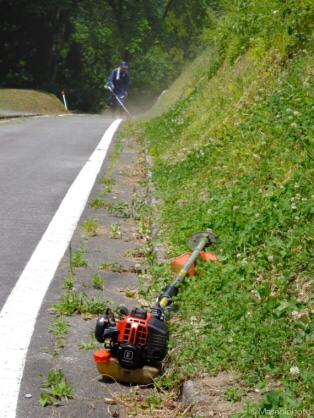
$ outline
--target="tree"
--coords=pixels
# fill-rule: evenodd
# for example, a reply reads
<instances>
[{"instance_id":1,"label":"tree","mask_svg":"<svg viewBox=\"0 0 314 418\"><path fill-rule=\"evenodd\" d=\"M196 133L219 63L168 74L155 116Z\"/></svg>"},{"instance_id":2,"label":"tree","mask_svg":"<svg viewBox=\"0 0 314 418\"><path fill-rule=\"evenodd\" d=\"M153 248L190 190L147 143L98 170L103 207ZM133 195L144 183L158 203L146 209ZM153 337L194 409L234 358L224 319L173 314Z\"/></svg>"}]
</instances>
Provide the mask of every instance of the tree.
<instances>
[{"instance_id":1,"label":"tree","mask_svg":"<svg viewBox=\"0 0 314 418\"><path fill-rule=\"evenodd\" d=\"M47 1L37 0L30 2L23 0L0 0L1 21L0 30L0 74L2 87L16 87L44 89L55 93L65 89L72 106L83 110L97 110L104 105L103 83L112 69L118 65L121 60L129 61L132 80L133 93L148 92L157 94L166 87L180 71L185 61L192 58L198 50L198 39L204 24L207 10L214 1L198 0L82 0L51 0Z\"/></svg>"}]
</instances>

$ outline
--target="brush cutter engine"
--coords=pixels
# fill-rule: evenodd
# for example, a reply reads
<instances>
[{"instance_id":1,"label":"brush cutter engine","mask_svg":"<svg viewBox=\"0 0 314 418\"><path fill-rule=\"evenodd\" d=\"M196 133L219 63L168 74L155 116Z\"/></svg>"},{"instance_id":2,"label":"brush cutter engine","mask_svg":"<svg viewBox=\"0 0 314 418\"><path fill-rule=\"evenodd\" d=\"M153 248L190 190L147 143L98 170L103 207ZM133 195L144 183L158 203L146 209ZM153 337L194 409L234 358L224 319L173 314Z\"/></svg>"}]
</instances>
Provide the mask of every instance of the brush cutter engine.
<instances>
[{"instance_id":1,"label":"brush cutter engine","mask_svg":"<svg viewBox=\"0 0 314 418\"><path fill-rule=\"evenodd\" d=\"M158 316L158 308L154 313L138 308L133 308L130 313L127 308L121 308L121 314L127 315L121 320L115 321L112 310L108 308L105 313L98 318L95 331L95 336L98 342L104 343L105 348L111 351L111 356L117 358L122 368L129 369L136 369L156 362L160 362L165 358L167 351L167 345L169 334L169 328Z\"/></svg>"}]
</instances>

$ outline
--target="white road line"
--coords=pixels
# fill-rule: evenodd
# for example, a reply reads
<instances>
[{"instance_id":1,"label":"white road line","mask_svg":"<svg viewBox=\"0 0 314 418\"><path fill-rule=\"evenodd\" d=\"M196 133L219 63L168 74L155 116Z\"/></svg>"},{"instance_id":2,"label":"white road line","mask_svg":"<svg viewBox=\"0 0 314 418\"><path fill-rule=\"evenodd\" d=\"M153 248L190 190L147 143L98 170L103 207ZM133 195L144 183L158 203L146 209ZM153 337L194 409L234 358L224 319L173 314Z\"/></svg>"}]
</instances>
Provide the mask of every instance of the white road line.
<instances>
[{"instance_id":1,"label":"white road line","mask_svg":"<svg viewBox=\"0 0 314 418\"><path fill-rule=\"evenodd\" d=\"M103 136L96 149L75 180L57 211L5 304L0 314L0 408L1 418L15 418L20 385L23 373L27 351L33 332L37 316L45 294L53 278L60 261L65 252L85 206L94 183L105 157L113 136L122 119L117 119L110 126Z\"/></svg>"}]
</instances>

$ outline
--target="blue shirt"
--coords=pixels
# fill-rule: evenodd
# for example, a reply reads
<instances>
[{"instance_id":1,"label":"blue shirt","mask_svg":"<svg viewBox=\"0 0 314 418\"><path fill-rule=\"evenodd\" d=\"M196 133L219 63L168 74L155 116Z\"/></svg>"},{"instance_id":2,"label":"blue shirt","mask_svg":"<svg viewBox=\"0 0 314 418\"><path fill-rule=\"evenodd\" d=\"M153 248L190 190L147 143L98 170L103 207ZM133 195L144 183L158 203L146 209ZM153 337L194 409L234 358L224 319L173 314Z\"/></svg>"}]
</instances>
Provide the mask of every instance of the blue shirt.
<instances>
[{"instance_id":1,"label":"blue shirt","mask_svg":"<svg viewBox=\"0 0 314 418\"><path fill-rule=\"evenodd\" d=\"M114 90L116 94L123 94L128 90L129 84L129 73L126 71L122 72L120 68L120 67L114 69L111 73L109 77L109 82L114 85Z\"/></svg>"}]
</instances>

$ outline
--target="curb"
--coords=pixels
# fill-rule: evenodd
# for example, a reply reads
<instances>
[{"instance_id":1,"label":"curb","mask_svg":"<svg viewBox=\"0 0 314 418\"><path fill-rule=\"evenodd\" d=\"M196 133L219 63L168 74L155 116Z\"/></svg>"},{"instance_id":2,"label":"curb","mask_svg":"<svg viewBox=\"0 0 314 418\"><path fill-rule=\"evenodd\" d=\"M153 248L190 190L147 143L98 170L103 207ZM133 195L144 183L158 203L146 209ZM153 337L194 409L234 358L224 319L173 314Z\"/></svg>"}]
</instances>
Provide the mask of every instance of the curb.
<instances>
[{"instance_id":1,"label":"curb","mask_svg":"<svg viewBox=\"0 0 314 418\"><path fill-rule=\"evenodd\" d=\"M204 400L202 396L198 387L197 382L187 379L183 384L181 393L182 405L187 406L192 405L200 403ZM145 147L145 158L147 169L147 176L148 184L147 188L148 192L148 198L151 205L153 206L160 201L154 197L154 192L155 188L152 179L152 174L150 169L152 166L152 158L149 154L146 145ZM164 251L164 246L158 239L158 243L154 243L154 250L157 255L157 259L159 263L165 262ZM151 232L152 234L152 238L158 238L158 226L153 223ZM195 417L204 417L204 411L199 411Z\"/></svg>"},{"instance_id":2,"label":"curb","mask_svg":"<svg viewBox=\"0 0 314 418\"><path fill-rule=\"evenodd\" d=\"M43 116L43 114L37 114L29 113L31 114L25 113L27 114L7 114L9 115L0 114L0 120L4 119L13 119L17 118L28 117Z\"/></svg>"}]
</instances>

